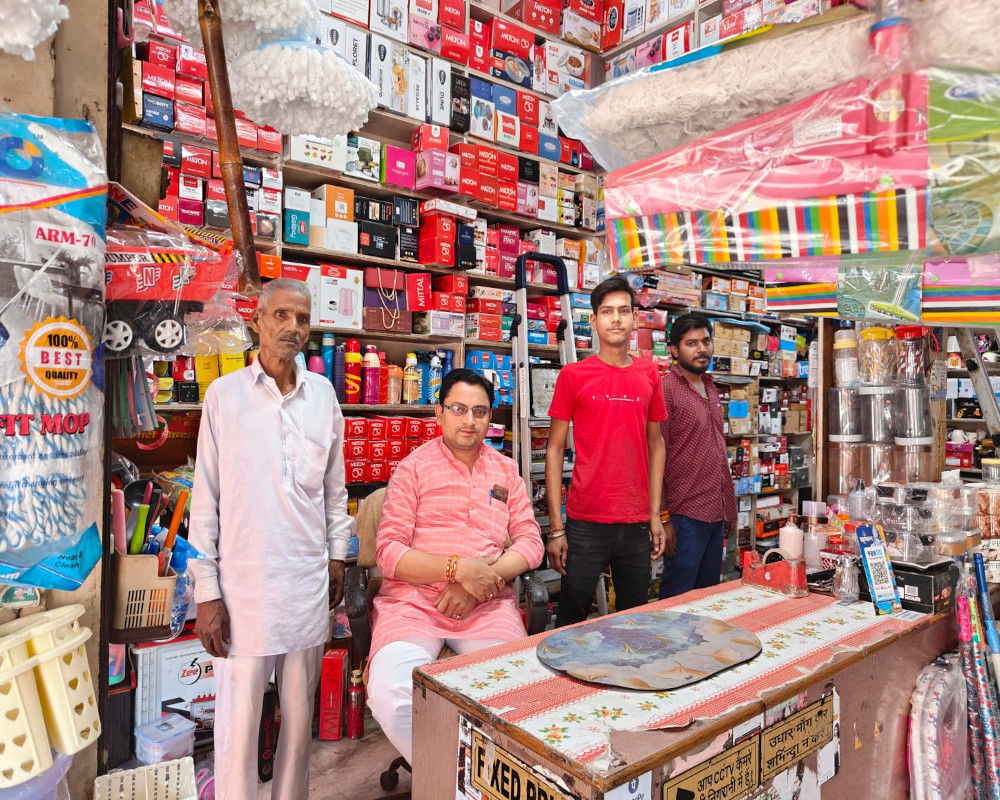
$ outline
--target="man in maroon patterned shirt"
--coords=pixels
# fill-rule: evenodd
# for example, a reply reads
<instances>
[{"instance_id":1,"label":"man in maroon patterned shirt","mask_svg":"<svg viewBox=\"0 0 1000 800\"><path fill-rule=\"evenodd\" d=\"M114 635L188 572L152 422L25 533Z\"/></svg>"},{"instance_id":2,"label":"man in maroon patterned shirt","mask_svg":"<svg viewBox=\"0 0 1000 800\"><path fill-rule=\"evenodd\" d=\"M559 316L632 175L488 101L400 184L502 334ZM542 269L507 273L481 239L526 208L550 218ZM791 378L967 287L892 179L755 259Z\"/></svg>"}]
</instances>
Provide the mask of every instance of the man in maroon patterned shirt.
<instances>
[{"instance_id":1,"label":"man in maroon patterned shirt","mask_svg":"<svg viewBox=\"0 0 1000 800\"><path fill-rule=\"evenodd\" d=\"M660 425L666 451L662 503L670 518L665 524L666 544L660 598L671 597L694 589L715 585L720 581L724 536L735 529L736 505L733 484L727 456L719 392L711 377L705 374L711 363L713 350L711 321L694 314L686 314L674 321L670 333L670 345L675 364L662 380L667 417Z\"/></svg>"}]
</instances>

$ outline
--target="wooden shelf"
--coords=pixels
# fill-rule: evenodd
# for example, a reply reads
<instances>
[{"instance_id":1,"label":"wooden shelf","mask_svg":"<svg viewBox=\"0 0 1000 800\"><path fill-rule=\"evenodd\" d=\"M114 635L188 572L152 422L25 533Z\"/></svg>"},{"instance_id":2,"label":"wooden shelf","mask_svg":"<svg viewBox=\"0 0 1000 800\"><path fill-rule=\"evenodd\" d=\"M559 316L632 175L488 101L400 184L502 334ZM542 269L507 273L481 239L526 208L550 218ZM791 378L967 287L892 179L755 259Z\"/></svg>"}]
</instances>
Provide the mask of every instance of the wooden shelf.
<instances>
[{"instance_id":1,"label":"wooden shelf","mask_svg":"<svg viewBox=\"0 0 1000 800\"><path fill-rule=\"evenodd\" d=\"M800 383L808 381L808 378L792 377L764 376L760 376L758 379L763 382L770 382L774 383L787 382L796 382Z\"/></svg>"},{"instance_id":2,"label":"wooden shelf","mask_svg":"<svg viewBox=\"0 0 1000 800\"><path fill-rule=\"evenodd\" d=\"M396 414L433 414L437 406L432 404L350 404L344 403L339 406L344 413L373 413Z\"/></svg>"},{"instance_id":3,"label":"wooden shelf","mask_svg":"<svg viewBox=\"0 0 1000 800\"><path fill-rule=\"evenodd\" d=\"M332 333L341 340L348 338L356 338L362 340L411 343L419 349L419 345L461 345L462 337L451 337L436 335L362 330L346 329L323 325L311 326L312 331L320 333Z\"/></svg>"},{"instance_id":4,"label":"wooden shelf","mask_svg":"<svg viewBox=\"0 0 1000 800\"><path fill-rule=\"evenodd\" d=\"M456 193L431 193L359 179L328 168L286 161L280 166L287 186L297 186L304 189L315 188L324 183L331 183L352 188L358 193L385 199L401 194L418 200L440 199L466 205L480 217L495 222L506 222L526 229L542 227L581 238L592 238L603 236L602 232L542 220L535 218L470 204L464 196Z\"/></svg>"},{"instance_id":5,"label":"wooden shelf","mask_svg":"<svg viewBox=\"0 0 1000 800\"><path fill-rule=\"evenodd\" d=\"M158 412L162 411L179 413L184 412L200 412L202 409L202 403L187 403L169 402L167 403L154 403L154 410Z\"/></svg>"},{"instance_id":6,"label":"wooden shelf","mask_svg":"<svg viewBox=\"0 0 1000 800\"><path fill-rule=\"evenodd\" d=\"M199 138L188 134L177 132L167 132L146 128L134 124L123 123L121 129L151 138L162 140L166 138L175 139L182 143L200 147L218 152L220 147L217 142ZM280 157L276 155L267 155L257 151L240 148L241 156L245 162L253 166L262 166L274 169L278 168Z\"/></svg>"}]
</instances>

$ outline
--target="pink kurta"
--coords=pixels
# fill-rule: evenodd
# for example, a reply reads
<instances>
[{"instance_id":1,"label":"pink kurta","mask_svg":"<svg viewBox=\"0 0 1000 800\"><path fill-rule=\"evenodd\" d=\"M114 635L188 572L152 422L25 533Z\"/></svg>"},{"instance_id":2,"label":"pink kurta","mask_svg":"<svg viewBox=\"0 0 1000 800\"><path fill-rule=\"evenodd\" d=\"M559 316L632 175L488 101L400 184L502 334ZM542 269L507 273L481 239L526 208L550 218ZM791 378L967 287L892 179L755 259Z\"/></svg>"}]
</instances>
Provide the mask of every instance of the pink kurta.
<instances>
[{"instance_id":1,"label":"pink kurta","mask_svg":"<svg viewBox=\"0 0 1000 800\"><path fill-rule=\"evenodd\" d=\"M526 635L511 585L506 586L494 599L478 604L467 617L458 621L440 614L434 605L446 582L415 586L394 578L397 563L411 548L434 554L476 558L501 556L509 536L511 549L521 554L533 569L541 562L544 548L525 486L514 461L481 444L479 457L472 472L452 455L440 437L418 448L400 463L388 484L376 544L376 561L384 577L379 595L375 599L376 618L370 656L390 642L416 637L479 639L513 639ZM493 487L502 487L507 492L507 503L499 500Z\"/></svg>"}]
</instances>

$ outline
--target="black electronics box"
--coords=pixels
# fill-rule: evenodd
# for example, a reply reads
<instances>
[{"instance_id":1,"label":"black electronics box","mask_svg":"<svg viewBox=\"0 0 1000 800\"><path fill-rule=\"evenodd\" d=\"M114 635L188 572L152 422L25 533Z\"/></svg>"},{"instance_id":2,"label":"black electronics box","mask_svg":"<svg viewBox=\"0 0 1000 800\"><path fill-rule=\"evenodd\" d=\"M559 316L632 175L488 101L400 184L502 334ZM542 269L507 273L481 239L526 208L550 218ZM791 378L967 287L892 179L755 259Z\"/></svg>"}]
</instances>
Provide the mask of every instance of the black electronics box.
<instances>
[{"instance_id":1,"label":"black electronics box","mask_svg":"<svg viewBox=\"0 0 1000 800\"><path fill-rule=\"evenodd\" d=\"M389 259L395 259L396 241L396 229L392 226L362 220L359 224L359 252L365 255Z\"/></svg>"},{"instance_id":2,"label":"black electronics box","mask_svg":"<svg viewBox=\"0 0 1000 800\"><path fill-rule=\"evenodd\" d=\"M182 145L178 139L170 137L165 137L162 139L163 147L163 151L162 161L164 165L174 167L180 168L182 164Z\"/></svg>"},{"instance_id":3,"label":"black electronics box","mask_svg":"<svg viewBox=\"0 0 1000 800\"><path fill-rule=\"evenodd\" d=\"M901 565L892 565L902 608L924 613L938 613L955 607L959 570L954 561L925 570L921 570ZM859 574L860 599L865 600L872 600L866 576L862 567Z\"/></svg>"},{"instance_id":4,"label":"black electronics box","mask_svg":"<svg viewBox=\"0 0 1000 800\"><path fill-rule=\"evenodd\" d=\"M451 79L451 121L450 128L456 133L468 133L470 129L470 82L469 77L453 73Z\"/></svg>"},{"instance_id":5,"label":"black electronics box","mask_svg":"<svg viewBox=\"0 0 1000 800\"><path fill-rule=\"evenodd\" d=\"M519 167L518 176L518 180L525 183L538 184L540 179L540 175L539 162L533 159L522 157L518 157L518 163Z\"/></svg>"},{"instance_id":6,"label":"black electronics box","mask_svg":"<svg viewBox=\"0 0 1000 800\"><path fill-rule=\"evenodd\" d=\"M393 201L393 215L392 224L399 226L417 226L419 222L418 210L419 206L419 201L414 198L399 196L394 196Z\"/></svg>"},{"instance_id":7,"label":"black electronics box","mask_svg":"<svg viewBox=\"0 0 1000 800\"><path fill-rule=\"evenodd\" d=\"M391 202L355 195L354 202L354 218L358 223L367 222L389 225L393 223L394 208Z\"/></svg>"},{"instance_id":8,"label":"black electronics box","mask_svg":"<svg viewBox=\"0 0 1000 800\"><path fill-rule=\"evenodd\" d=\"M401 261L410 261L419 263L419 229L415 226L404 225L397 228L398 234L398 259Z\"/></svg>"},{"instance_id":9,"label":"black electronics box","mask_svg":"<svg viewBox=\"0 0 1000 800\"><path fill-rule=\"evenodd\" d=\"M225 229L230 227L230 220L226 201L220 200L207 200L205 204L204 225L208 227Z\"/></svg>"}]
</instances>

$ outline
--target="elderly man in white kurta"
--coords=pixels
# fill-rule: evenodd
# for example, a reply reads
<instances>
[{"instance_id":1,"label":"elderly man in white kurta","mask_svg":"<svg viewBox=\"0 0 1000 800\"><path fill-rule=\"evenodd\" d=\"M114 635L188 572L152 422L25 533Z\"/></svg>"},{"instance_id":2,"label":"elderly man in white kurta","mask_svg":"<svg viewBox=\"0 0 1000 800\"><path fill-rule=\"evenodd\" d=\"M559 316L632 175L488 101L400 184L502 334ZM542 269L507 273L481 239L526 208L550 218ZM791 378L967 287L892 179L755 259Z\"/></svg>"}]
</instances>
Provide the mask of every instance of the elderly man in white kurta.
<instances>
[{"instance_id":1,"label":"elderly man in white kurta","mask_svg":"<svg viewBox=\"0 0 1000 800\"><path fill-rule=\"evenodd\" d=\"M310 297L304 283L279 279L266 286L251 322L260 335L260 353L253 365L214 381L206 393L199 433L191 519L191 541L208 558L193 564L197 610L196 632L212 658L216 684L215 747L216 797L222 800L254 800L257 796L257 744L263 694L272 672L276 673L282 716L272 791L272 800L307 800L312 711L324 644L331 634L329 611L342 597L344 561L355 521L347 514L343 448L343 418L330 383L322 377L296 368L295 359L309 337Z\"/></svg>"}]
</instances>

